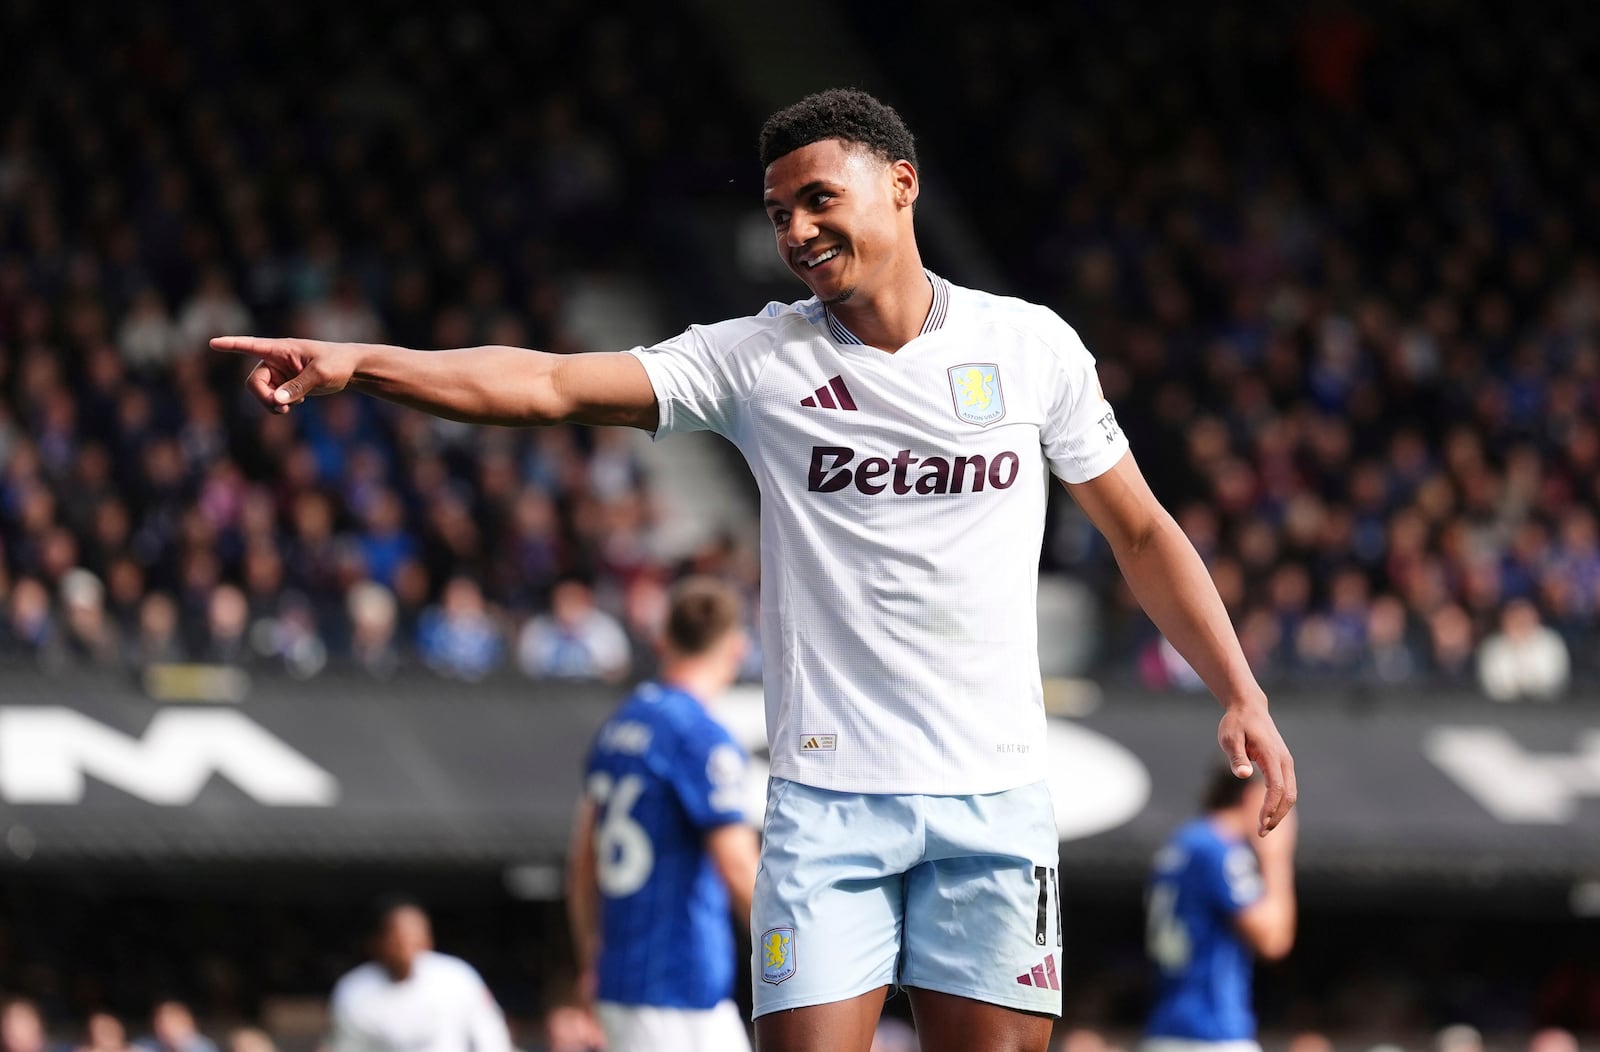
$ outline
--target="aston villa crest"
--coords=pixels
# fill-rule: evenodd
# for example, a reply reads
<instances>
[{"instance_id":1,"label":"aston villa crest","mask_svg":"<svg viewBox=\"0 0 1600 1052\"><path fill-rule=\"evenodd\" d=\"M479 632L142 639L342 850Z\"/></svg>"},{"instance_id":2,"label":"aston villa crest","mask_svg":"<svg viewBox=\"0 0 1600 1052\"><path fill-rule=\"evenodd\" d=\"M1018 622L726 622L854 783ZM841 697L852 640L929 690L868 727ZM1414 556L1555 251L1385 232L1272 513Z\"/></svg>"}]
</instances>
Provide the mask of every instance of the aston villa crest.
<instances>
[{"instance_id":1,"label":"aston villa crest","mask_svg":"<svg viewBox=\"0 0 1600 1052\"><path fill-rule=\"evenodd\" d=\"M1002 419L1006 411L997 364L967 363L947 369L956 416L963 421L982 427L986 427Z\"/></svg>"},{"instance_id":2,"label":"aston villa crest","mask_svg":"<svg viewBox=\"0 0 1600 1052\"><path fill-rule=\"evenodd\" d=\"M796 970L796 960L794 942L795 929L788 927L768 929L760 939L761 979L767 983L778 984L793 976Z\"/></svg>"}]
</instances>

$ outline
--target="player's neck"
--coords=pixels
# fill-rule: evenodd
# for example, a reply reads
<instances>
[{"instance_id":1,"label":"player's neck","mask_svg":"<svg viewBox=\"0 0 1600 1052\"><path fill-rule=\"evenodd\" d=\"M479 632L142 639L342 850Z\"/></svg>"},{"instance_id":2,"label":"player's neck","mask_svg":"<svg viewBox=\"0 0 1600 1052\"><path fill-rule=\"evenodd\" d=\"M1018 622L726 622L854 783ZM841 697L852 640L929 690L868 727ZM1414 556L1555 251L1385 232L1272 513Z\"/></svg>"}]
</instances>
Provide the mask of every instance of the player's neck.
<instances>
[{"instance_id":1,"label":"player's neck","mask_svg":"<svg viewBox=\"0 0 1600 1052\"><path fill-rule=\"evenodd\" d=\"M667 661L662 668L659 681L668 686L683 691L703 704L713 701L728 688L727 672L709 662L683 658Z\"/></svg>"},{"instance_id":2,"label":"player's neck","mask_svg":"<svg viewBox=\"0 0 1600 1052\"><path fill-rule=\"evenodd\" d=\"M415 961L408 962L380 962L381 967L392 982L401 983L409 980L415 972Z\"/></svg>"},{"instance_id":3,"label":"player's neck","mask_svg":"<svg viewBox=\"0 0 1600 1052\"><path fill-rule=\"evenodd\" d=\"M1250 828L1248 816L1236 810L1212 811L1208 817L1213 827L1220 833L1233 839L1248 839Z\"/></svg>"},{"instance_id":4,"label":"player's neck","mask_svg":"<svg viewBox=\"0 0 1600 1052\"><path fill-rule=\"evenodd\" d=\"M852 334L866 345L892 354L921 334L933 304L934 296L932 284L916 253L912 253L910 259L883 288L870 292L861 291L843 303L828 308Z\"/></svg>"}]
</instances>

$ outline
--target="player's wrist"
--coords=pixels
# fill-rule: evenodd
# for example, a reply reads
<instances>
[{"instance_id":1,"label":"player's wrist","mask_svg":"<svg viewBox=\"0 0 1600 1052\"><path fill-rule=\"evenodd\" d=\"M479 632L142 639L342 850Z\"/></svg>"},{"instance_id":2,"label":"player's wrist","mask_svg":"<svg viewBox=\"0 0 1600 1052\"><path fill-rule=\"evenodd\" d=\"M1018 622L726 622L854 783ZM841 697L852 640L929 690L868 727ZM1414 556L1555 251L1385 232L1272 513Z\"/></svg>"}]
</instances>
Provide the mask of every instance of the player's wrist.
<instances>
[{"instance_id":1,"label":"player's wrist","mask_svg":"<svg viewBox=\"0 0 1600 1052\"><path fill-rule=\"evenodd\" d=\"M354 385L369 382L379 378L382 371L379 363L382 352L388 349L380 345L356 343L343 344L350 366L350 383Z\"/></svg>"},{"instance_id":2,"label":"player's wrist","mask_svg":"<svg viewBox=\"0 0 1600 1052\"><path fill-rule=\"evenodd\" d=\"M1244 715L1264 714L1268 712L1269 706L1267 695L1252 681L1248 686L1224 691L1219 700L1225 711L1231 714Z\"/></svg>"}]
</instances>

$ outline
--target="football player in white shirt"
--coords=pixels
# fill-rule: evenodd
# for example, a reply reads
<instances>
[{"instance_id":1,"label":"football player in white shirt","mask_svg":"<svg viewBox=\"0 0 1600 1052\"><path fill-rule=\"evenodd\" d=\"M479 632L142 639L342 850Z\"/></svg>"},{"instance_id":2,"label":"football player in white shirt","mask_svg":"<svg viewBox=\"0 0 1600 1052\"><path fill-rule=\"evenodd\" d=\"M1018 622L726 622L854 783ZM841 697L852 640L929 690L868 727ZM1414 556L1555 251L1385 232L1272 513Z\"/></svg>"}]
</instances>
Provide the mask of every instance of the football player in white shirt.
<instances>
[{"instance_id":1,"label":"football player in white shirt","mask_svg":"<svg viewBox=\"0 0 1600 1052\"><path fill-rule=\"evenodd\" d=\"M1144 609L1224 705L1217 740L1241 778L1259 766L1269 787L1257 825L1265 836L1295 803L1294 768L1203 562L1147 486L1095 378L1093 359L1071 328L1047 308L951 285L923 268L912 221L919 188L914 141L895 111L860 91L832 89L773 114L761 133L765 204L780 256L813 296L627 352L555 355L501 346L425 353L394 347L241 337L217 338L212 346L258 359L246 384L263 405L284 413L308 397L352 388L453 419L509 426L574 422L638 427L658 435L708 428L733 441L762 487L762 629L772 774L752 917L757 1037L762 1052L866 1052L887 991L906 988L928 1052L1045 1049L1061 1002L1057 838L1045 785L1045 720L1035 644L1036 581L1049 474L1058 478L1105 536Z\"/></svg>"},{"instance_id":2,"label":"football player in white shirt","mask_svg":"<svg viewBox=\"0 0 1600 1052\"><path fill-rule=\"evenodd\" d=\"M473 967L461 959L434 951L429 918L416 903L397 900L379 909L372 945L372 959L344 975L333 988L330 1006L333 1024L332 1052L511 1052L512 1046L506 1022L489 989Z\"/></svg>"}]
</instances>

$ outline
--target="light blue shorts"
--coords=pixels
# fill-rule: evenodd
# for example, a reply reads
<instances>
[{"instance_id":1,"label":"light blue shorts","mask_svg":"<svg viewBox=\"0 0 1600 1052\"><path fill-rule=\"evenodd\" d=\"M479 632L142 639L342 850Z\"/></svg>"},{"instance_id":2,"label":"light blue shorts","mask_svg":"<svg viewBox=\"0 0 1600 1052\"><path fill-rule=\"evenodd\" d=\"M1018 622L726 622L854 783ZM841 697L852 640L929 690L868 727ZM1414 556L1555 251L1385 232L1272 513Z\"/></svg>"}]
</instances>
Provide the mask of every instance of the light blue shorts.
<instances>
[{"instance_id":1,"label":"light blue shorts","mask_svg":"<svg viewBox=\"0 0 1600 1052\"><path fill-rule=\"evenodd\" d=\"M1048 787L1042 782L994 794L951 796L839 793L772 777L769 784L763 844L752 909L754 1015L847 999L886 985L928 989L1036 1013L1061 1014L1061 925L1057 879L1058 839Z\"/></svg>"}]
</instances>

